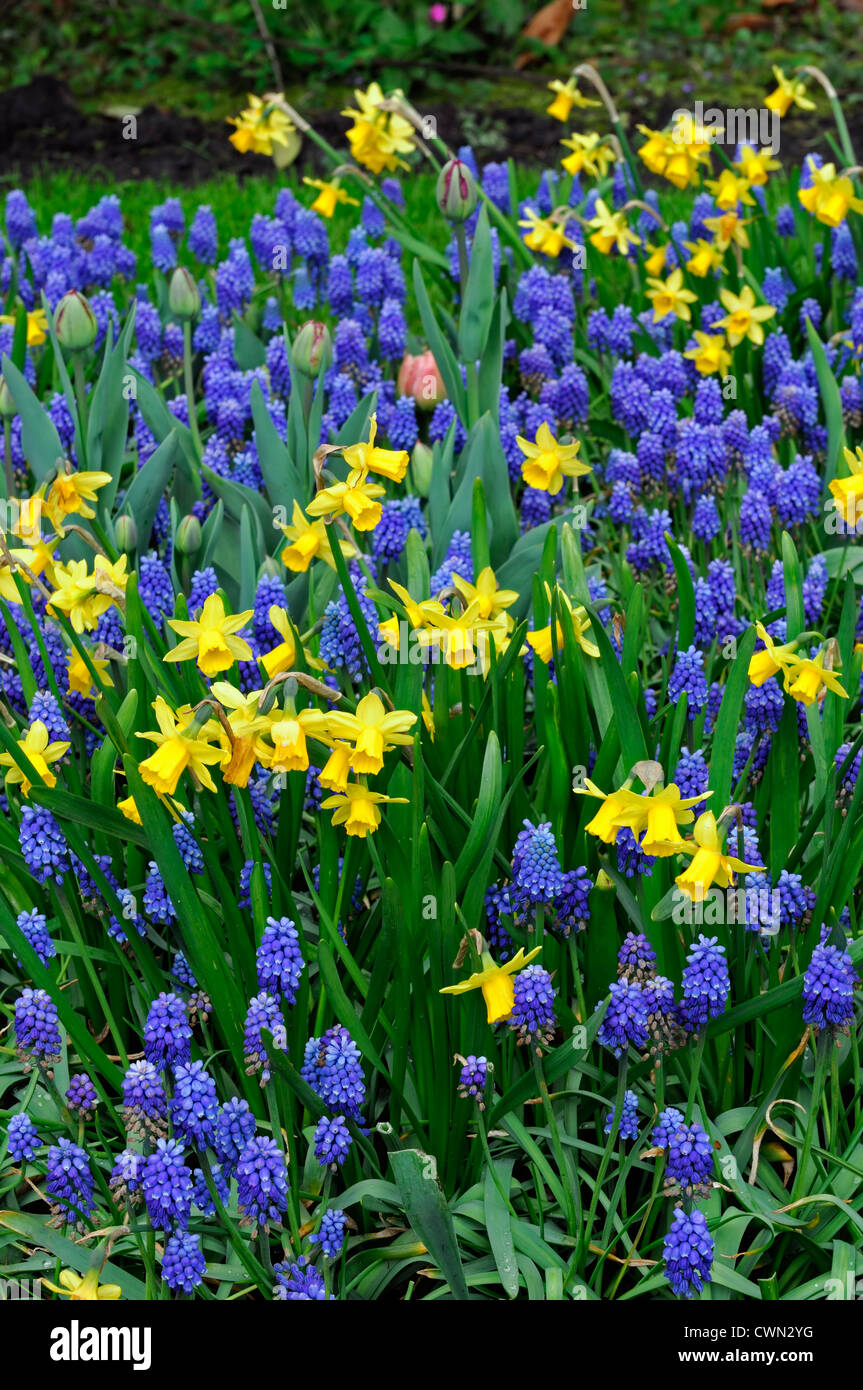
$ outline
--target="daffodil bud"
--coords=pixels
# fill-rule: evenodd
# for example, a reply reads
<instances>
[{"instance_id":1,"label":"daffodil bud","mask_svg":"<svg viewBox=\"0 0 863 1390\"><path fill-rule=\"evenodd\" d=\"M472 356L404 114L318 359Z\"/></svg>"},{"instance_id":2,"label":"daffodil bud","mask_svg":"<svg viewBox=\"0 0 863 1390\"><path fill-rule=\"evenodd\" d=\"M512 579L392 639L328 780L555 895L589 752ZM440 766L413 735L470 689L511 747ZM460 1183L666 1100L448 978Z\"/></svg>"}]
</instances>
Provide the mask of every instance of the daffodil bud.
<instances>
[{"instance_id":1,"label":"daffodil bud","mask_svg":"<svg viewBox=\"0 0 863 1390\"><path fill-rule=\"evenodd\" d=\"M414 486L418 494L423 497L428 497L431 482L433 462L433 453L429 446L418 440L413 449L411 459L411 474Z\"/></svg>"},{"instance_id":2,"label":"daffodil bud","mask_svg":"<svg viewBox=\"0 0 863 1390\"><path fill-rule=\"evenodd\" d=\"M73 352L83 351L95 342L98 331L98 324L88 300L77 290L70 290L61 299L55 313L55 327L58 340L62 347Z\"/></svg>"},{"instance_id":3,"label":"daffodil bud","mask_svg":"<svg viewBox=\"0 0 863 1390\"><path fill-rule=\"evenodd\" d=\"M0 375L0 418L5 419L12 419L17 413L17 408L8 385L2 375Z\"/></svg>"},{"instance_id":4,"label":"daffodil bud","mask_svg":"<svg viewBox=\"0 0 863 1390\"><path fill-rule=\"evenodd\" d=\"M114 529L116 544L121 551L128 553L134 551L137 545L137 528L134 519L127 514L123 514L115 520Z\"/></svg>"},{"instance_id":5,"label":"daffodil bud","mask_svg":"<svg viewBox=\"0 0 863 1390\"><path fill-rule=\"evenodd\" d=\"M444 165L438 178L436 189L436 198L438 206L444 217L453 222L464 222L469 218L477 206L478 194L475 182L470 169L462 160L451 159Z\"/></svg>"},{"instance_id":6,"label":"daffodil bud","mask_svg":"<svg viewBox=\"0 0 863 1390\"><path fill-rule=\"evenodd\" d=\"M193 319L200 313L201 297L198 286L192 274L186 267L178 266L173 271L169 288L169 307L172 315L180 320Z\"/></svg>"},{"instance_id":7,"label":"daffodil bud","mask_svg":"<svg viewBox=\"0 0 863 1390\"><path fill-rule=\"evenodd\" d=\"M202 528L199 520L196 515L189 513L178 524L175 541L176 547L180 554L193 557L200 550L202 539Z\"/></svg>"},{"instance_id":8,"label":"daffodil bud","mask_svg":"<svg viewBox=\"0 0 863 1390\"><path fill-rule=\"evenodd\" d=\"M307 321L300 328L294 340L291 356L294 366L307 376L316 377L321 368L328 369L333 359L333 347L331 335L326 325L318 321Z\"/></svg>"}]
</instances>

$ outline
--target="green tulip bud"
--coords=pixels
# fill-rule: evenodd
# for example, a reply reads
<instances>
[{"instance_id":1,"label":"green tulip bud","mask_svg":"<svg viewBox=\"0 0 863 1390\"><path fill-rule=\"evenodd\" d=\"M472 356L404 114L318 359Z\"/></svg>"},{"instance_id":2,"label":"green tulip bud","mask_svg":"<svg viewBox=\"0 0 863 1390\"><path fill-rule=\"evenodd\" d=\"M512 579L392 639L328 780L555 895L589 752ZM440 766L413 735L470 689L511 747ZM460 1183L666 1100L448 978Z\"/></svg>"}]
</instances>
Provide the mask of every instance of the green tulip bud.
<instances>
[{"instance_id":1,"label":"green tulip bud","mask_svg":"<svg viewBox=\"0 0 863 1390\"><path fill-rule=\"evenodd\" d=\"M169 307L172 315L181 320L194 319L201 310L201 296L197 283L187 267L179 266L173 271L169 288Z\"/></svg>"},{"instance_id":2,"label":"green tulip bud","mask_svg":"<svg viewBox=\"0 0 863 1390\"><path fill-rule=\"evenodd\" d=\"M0 418L5 419L11 419L18 413L17 407L4 377L0 374Z\"/></svg>"},{"instance_id":3,"label":"green tulip bud","mask_svg":"<svg viewBox=\"0 0 863 1390\"><path fill-rule=\"evenodd\" d=\"M137 528L134 520L129 514L121 514L114 523L114 531L116 543L121 552L129 553L133 552L137 545Z\"/></svg>"},{"instance_id":4,"label":"green tulip bud","mask_svg":"<svg viewBox=\"0 0 863 1390\"><path fill-rule=\"evenodd\" d=\"M77 290L71 290L62 297L56 310L54 322L58 341L63 348L73 352L83 351L95 342L98 332L98 324L88 300Z\"/></svg>"},{"instance_id":5,"label":"green tulip bud","mask_svg":"<svg viewBox=\"0 0 863 1390\"><path fill-rule=\"evenodd\" d=\"M202 543L202 528L199 520L196 515L189 513L178 524L175 541L176 547L180 554L193 557L199 551Z\"/></svg>"},{"instance_id":6,"label":"green tulip bud","mask_svg":"<svg viewBox=\"0 0 863 1390\"><path fill-rule=\"evenodd\" d=\"M332 337L326 325L318 321L308 321L300 327L294 340L291 356L294 366L305 375L316 378L322 366L326 371L332 363L333 355Z\"/></svg>"},{"instance_id":7,"label":"green tulip bud","mask_svg":"<svg viewBox=\"0 0 863 1390\"><path fill-rule=\"evenodd\" d=\"M433 452L430 447L418 440L413 449L411 459L411 474L414 486L421 497L428 497L431 482L433 463Z\"/></svg>"},{"instance_id":8,"label":"green tulip bud","mask_svg":"<svg viewBox=\"0 0 863 1390\"><path fill-rule=\"evenodd\" d=\"M453 222L464 222L469 218L477 206L478 194L475 182L470 169L462 160L450 159L443 167L437 181L436 190L436 198L438 206L444 217Z\"/></svg>"}]
</instances>

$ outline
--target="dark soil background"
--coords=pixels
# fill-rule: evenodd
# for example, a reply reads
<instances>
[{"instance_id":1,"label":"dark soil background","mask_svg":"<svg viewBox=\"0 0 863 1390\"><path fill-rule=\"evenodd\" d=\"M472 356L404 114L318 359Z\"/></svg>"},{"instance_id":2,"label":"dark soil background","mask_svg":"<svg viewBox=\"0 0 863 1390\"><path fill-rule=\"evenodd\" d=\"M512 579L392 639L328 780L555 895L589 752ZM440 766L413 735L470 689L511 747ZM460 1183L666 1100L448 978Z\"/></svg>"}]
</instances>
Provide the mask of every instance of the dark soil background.
<instances>
[{"instance_id":1,"label":"dark soil background","mask_svg":"<svg viewBox=\"0 0 863 1390\"><path fill-rule=\"evenodd\" d=\"M223 120L208 122L191 115L179 115L150 104L137 113L137 139L124 139L122 118L82 112L66 85L54 77L44 76L0 93L0 179L26 182L32 174L64 170L104 176L107 181L124 182L146 178L163 179L187 186L227 171L243 178L272 166L268 160L238 154L228 142L229 129ZM481 162L511 158L523 165L555 166L559 162L562 127L555 119L520 108L495 107L475 112L447 102L434 107L440 136L453 147L466 142L481 122L482 142L473 142ZM788 168L821 143L825 131L833 129L829 119L797 113L783 125L781 154ZM338 111L304 112L322 136L339 148L344 145L345 119ZM640 123L662 126L682 101L657 103L660 109L627 110L630 130ZM296 165L302 173L323 172L326 164L319 150L306 139ZM850 121L852 143L863 147L863 114ZM724 106L724 100L717 96L715 105Z\"/></svg>"}]
</instances>

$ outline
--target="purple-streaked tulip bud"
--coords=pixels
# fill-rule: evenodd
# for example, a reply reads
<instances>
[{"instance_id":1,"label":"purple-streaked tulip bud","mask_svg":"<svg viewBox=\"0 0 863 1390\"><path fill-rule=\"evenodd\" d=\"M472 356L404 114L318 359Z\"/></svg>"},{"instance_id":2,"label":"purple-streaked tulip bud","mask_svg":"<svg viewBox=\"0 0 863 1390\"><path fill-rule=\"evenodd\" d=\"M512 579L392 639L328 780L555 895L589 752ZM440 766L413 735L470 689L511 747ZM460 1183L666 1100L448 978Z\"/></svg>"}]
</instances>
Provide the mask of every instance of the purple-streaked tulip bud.
<instances>
[{"instance_id":1,"label":"purple-streaked tulip bud","mask_svg":"<svg viewBox=\"0 0 863 1390\"><path fill-rule=\"evenodd\" d=\"M453 222L464 222L469 218L477 206L478 194L475 182L470 169L462 160L450 159L443 167L437 181L436 192L437 204L444 217Z\"/></svg>"},{"instance_id":2,"label":"purple-streaked tulip bud","mask_svg":"<svg viewBox=\"0 0 863 1390\"><path fill-rule=\"evenodd\" d=\"M69 351L76 352L85 350L95 342L98 332L97 320L87 299L78 290L70 290L62 298L57 307L54 320L57 337L61 346Z\"/></svg>"}]
</instances>

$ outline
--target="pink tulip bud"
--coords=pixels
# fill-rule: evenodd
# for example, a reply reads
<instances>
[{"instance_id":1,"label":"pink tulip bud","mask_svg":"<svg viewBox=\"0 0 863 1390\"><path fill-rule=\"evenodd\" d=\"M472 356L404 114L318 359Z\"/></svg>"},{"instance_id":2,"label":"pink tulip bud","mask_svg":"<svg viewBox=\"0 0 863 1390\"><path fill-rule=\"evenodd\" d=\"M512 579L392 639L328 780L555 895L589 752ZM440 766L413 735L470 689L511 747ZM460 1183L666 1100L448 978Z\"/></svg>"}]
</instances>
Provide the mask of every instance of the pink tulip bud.
<instances>
[{"instance_id":1,"label":"pink tulip bud","mask_svg":"<svg viewBox=\"0 0 863 1390\"><path fill-rule=\"evenodd\" d=\"M429 21L433 24L441 24L445 22L447 17L447 6L440 3L435 3L430 6L428 13Z\"/></svg>"},{"instance_id":2,"label":"pink tulip bud","mask_svg":"<svg viewBox=\"0 0 863 1390\"><path fill-rule=\"evenodd\" d=\"M442 400L446 398L446 390L431 351L427 349L418 356L406 354L399 370L397 381L398 395L411 396L420 409L431 409Z\"/></svg>"}]
</instances>

